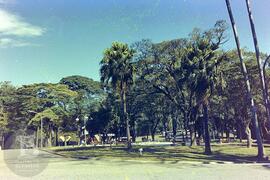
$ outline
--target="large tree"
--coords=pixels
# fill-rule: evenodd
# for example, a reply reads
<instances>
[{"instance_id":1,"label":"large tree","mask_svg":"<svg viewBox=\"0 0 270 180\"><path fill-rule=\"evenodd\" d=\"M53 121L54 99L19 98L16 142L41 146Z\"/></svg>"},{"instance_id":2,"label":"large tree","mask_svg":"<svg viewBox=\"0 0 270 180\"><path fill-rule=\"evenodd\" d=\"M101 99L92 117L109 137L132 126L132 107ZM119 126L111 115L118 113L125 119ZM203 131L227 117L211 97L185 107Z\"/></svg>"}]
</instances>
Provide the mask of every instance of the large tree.
<instances>
[{"instance_id":1,"label":"large tree","mask_svg":"<svg viewBox=\"0 0 270 180\"><path fill-rule=\"evenodd\" d=\"M0 144L1 148L5 148L5 140L7 135L12 132L16 132L22 123L16 117L18 116L20 103L17 98L16 95L16 87L15 87L8 82L3 82L1 83L0 84L0 140L2 140L2 144Z\"/></svg>"},{"instance_id":2,"label":"large tree","mask_svg":"<svg viewBox=\"0 0 270 180\"><path fill-rule=\"evenodd\" d=\"M126 124L127 145L129 150L131 148L130 127L129 123L129 119L127 111L127 102L126 95L129 88L132 83L133 83L134 67L132 63L132 59L134 52L133 50L129 48L127 44L120 43L118 42L114 42L111 47L105 50L103 58L100 63L101 65L100 71L101 77L101 81L106 87L109 83L113 89L114 90L119 93L120 93L121 105L121 109L122 113L121 117L125 120Z\"/></svg>"},{"instance_id":3,"label":"large tree","mask_svg":"<svg viewBox=\"0 0 270 180\"><path fill-rule=\"evenodd\" d=\"M31 119L38 114L53 114L52 111L46 111L49 109L54 110L54 112L60 119L51 118L51 119L47 118L48 122L50 124L50 131L55 131L55 135L57 136L59 128L62 127L63 130L69 130L68 127L74 126L74 120L70 120L70 105L74 100L77 96L76 92L69 89L66 85L61 84L41 83L37 84L25 85L17 89L16 95L20 102L21 102L18 117L25 121L28 128L32 129L38 132L41 127L40 123L32 123ZM56 120L62 122L60 123L52 122ZM41 120L37 118L35 121ZM56 139L56 145L57 143L57 137Z\"/></svg>"},{"instance_id":4,"label":"large tree","mask_svg":"<svg viewBox=\"0 0 270 180\"><path fill-rule=\"evenodd\" d=\"M77 127L78 135L79 137L80 131L79 133L79 128L84 125L84 120L85 116L89 116L92 112L98 111L101 105L102 101L106 98L106 94L105 93L102 89L101 87L101 83L90 78L82 76L76 75L72 75L74 76L69 76L65 77L60 80L60 84L62 84L67 85L70 90L75 91L76 91L78 95L70 105L70 109L71 119L74 120L77 118L79 119L78 124L76 124L80 127ZM73 123L73 127L75 127L74 125Z\"/></svg>"},{"instance_id":5,"label":"large tree","mask_svg":"<svg viewBox=\"0 0 270 180\"><path fill-rule=\"evenodd\" d=\"M203 33L199 31L194 32L190 42L186 49L187 52L184 60L186 68L190 70L191 76L192 78L189 79L190 83L190 87L194 92L196 99L196 106L200 107L201 105L204 119L204 127L205 149L205 154L211 154L210 138L208 125L209 117L208 109L209 107L209 99L216 85L222 81L218 75L219 65L226 57L223 53L218 51L221 44L225 43L225 38L224 34L226 29L226 25L224 21L218 21L215 26L215 28L207 32Z\"/></svg>"},{"instance_id":6,"label":"large tree","mask_svg":"<svg viewBox=\"0 0 270 180\"><path fill-rule=\"evenodd\" d=\"M139 70L141 78L145 80L147 84L151 84L159 93L163 93L168 99L172 101L178 109L177 111L181 112L181 116L183 120L183 125L186 130L190 129L192 133L193 126L196 117L194 115L198 108L196 101L202 102L203 97L199 100L199 94L205 96L205 93L208 94L211 82L209 82L213 78L214 70L217 64L214 62L220 60L217 53L219 48L225 41L225 32L226 28L223 21L218 21L215 26L215 27L207 31L203 32L197 29L192 32L189 38L166 41L156 44L151 44L148 39L135 43L134 46L137 51L137 55L136 56L138 60ZM204 80L207 80L207 87L198 87L204 84ZM194 82L195 77L197 81L196 86ZM173 135L177 135L175 131ZM194 81L193 85L190 83Z\"/></svg>"}]
</instances>

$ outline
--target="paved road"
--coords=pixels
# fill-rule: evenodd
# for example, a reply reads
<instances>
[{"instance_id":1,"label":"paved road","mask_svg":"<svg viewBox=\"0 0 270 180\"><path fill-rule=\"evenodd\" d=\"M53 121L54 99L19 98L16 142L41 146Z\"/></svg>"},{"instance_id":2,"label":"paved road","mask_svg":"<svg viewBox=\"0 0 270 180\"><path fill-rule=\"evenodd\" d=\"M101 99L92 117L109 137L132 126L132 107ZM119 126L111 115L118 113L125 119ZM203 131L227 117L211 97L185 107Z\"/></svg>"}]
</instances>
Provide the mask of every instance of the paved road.
<instances>
[{"instance_id":1,"label":"paved road","mask_svg":"<svg viewBox=\"0 0 270 180\"><path fill-rule=\"evenodd\" d=\"M244 180L253 179L251 180L260 179L270 179L270 164L210 164L188 163L175 163L162 162L158 163L144 162L137 162L98 160L81 160L66 158L41 151L33 150L8 150L4 151L0 151L0 179L51 179L64 180L68 179L72 180L83 179L92 179L96 180L101 179L108 180L113 179L122 180L129 180L133 179L136 180L151 179L155 180L160 179L172 180L179 179L203 179L207 180L214 179L212 180L223 179L246 179ZM38 174L30 178L26 178L21 175L25 175L30 176L34 174ZM15 174L15 173L20 174L20 176ZM21 156L23 153L23 159Z\"/></svg>"}]
</instances>

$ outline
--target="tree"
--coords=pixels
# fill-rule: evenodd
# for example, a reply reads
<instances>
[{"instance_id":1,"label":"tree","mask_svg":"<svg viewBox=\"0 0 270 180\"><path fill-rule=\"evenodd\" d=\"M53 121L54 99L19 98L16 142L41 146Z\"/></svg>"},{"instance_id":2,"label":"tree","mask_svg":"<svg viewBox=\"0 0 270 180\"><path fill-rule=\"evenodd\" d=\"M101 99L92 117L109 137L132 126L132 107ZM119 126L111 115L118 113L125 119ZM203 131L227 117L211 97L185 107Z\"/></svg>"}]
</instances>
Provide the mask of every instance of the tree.
<instances>
[{"instance_id":1,"label":"tree","mask_svg":"<svg viewBox=\"0 0 270 180\"><path fill-rule=\"evenodd\" d=\"M43 124L47 126L46 131L43 132L42 128L40 131L40 134L46 134L48 138L48 146L51 147L53 143L52 142L52 135L55 129L60 126L61 122L61 120L57 114L52 110L55 108L48 108L41 112L35 114L35 115L28 123L28 125L33 125L37 127L41 124L41 120ZM43 146L42 144L41 146Z\"/></svg>"},{"instance_id":2,"label":"tree","mask_svg":"<svg viewBox=\"0 0 270 180\"><path fill-rule=\"evenodd\" d=\"M230 2L231 1L227 0L226 1L227 8L231 23L233 31L236 44L240 62L241 66L241 70L244 77L246 91L247 91L247 98L250 104L250 108L252 115L252 122L254 126L257 141L258 149L258 159L263 159L264 157L264 149L262 141L259 127L258 122L256 109L251 91L250 85L250 81L248 76L246 66L243 60L243 57L242 52L240 48L240 43L237 31L236 26L231 8Z\"/></svg>"},{"instance_id":3,"label":"tree","mask_svg":"<svg viewBox=\"0 0 270 180\"><path fill-rule=\"evenodd\" d=\"M195 29L189 38L166 41L156 44L151 44L148 40L144 40L139 43L134 44L135 48L137 51L138 63L140 67L139 71L141 74L141 78L145 80L147 84L151 84L159 93L162 93L177 107L183 121L183 126L185 130L190 129L191 133L194 128L193 122L196 120L197 105L198 95L196 100L196 95L203 94L203 92L198 92L204 88L200 87L209 76L211 80L213 72L217 64L211 61L222 59L223 56L219 58L217 56L217 52L221 44L224 43L224 34L226 29L223 20L216 23L214 28L202 33L199 29ZM197 77L197 89L195 89L195 81L192 86L193 79ZM203 75L202 71L207 71L207 76ZM173 126L175 131L177 127ZM174 122L174 126L178 123ZM204 77L208 77L207 78L203 80ZM206 87L206 88L208 92L208 87Z\"/></svg>"},{"instance_id":4,"label":"tree","mask_svg":"<svg viewBox=\"0 0 270 180\"><path fill-rule=\"evenodd\" d=\"M109 133L109 131L111 128L110 124L112 121L111 111L110 107L102 106L98 109L98 110L91 113L91 120L88 121L86 125L86 127L91 137L92 137L96 134L104 134Z\"/></svg>"},{"instance_id":5,"label":"tree","mask_svg":"<svg viewBox=\"0 0 270 180\"><path fill-rule=\"evenodd\" d=\"M9 83L11 82L4 82L0 83L0 139L2 140L2 144L0 144L1 148L5 148L5 140L7 135L12 132L16 132L22 123L17 120L19 119L16 119L19 109L19 104L20 104L17 98L16 97L16 88Z\"/></svg>"},{"instance_id":6,"label":"tree","mask_svg":"<svg viewBox=\"0 0 270 180\"><path fill-rule=\"evenodd\" d=\"M238 137L242 142L242 138L247 137L247 147L251 147L252 142L251 138L250 125L250 113L248 113L249 103L248 99L246 98L247 94L246 89L242 89L245 87L245 83L243 75L241 71L241 67L240 62L237 61L238 56L237 51L233 50L234 51L228 51L227 54L228 61L221 64L222 75L224 80L226 84L226 88L222 89L222 91L216 92L223 100L217 104L212 105L213 109L218 111L215 113L220 119L218 128L221 133L226 129L231 131L236 128ZM252 65L247 64L249 65L250 74L254 75ZM225 117L232 116L233 121L228 121ZM247 63L250 62L246 57L245 60ZM230 115L226 115L228 111ZM257 92L252 92L255 94Z\"/></svg>"},{"instance_id":7,"label":"tree","mask_svg":"<svg viewBox=\"0 0 270 180\"><path fill-rule=\"evenodd\" d=\"M110 82L110 84L114 90L115 90L119 93L120 90L121 103L122 119L125 119L126 125L126 132L128 141L127 145L129 150L131 147L131 141L130 134L129 119L127 111L127 102L126 95L128 90L130 86L133 82L134 68L132 63L131 62L134 52L133 50L129 48L127 44L120 43L118 42L114 42L111 47L105 50L103 58L100 63L101 65L100 71L101 77L101 81L106 87Z\"/></svg>"},{"instance_id":8,"label":"tree","mask_svg":"<svg viewBox=\"0 0 270 180\"><path fill-rule=\"evenodd\" d=\"M60 119L61 124L52 124L49 120L50 126L50 130L55 132L56 145L58 143L57 140L58 132L60 127L65 127L62 129L66 130L70 127L74 127L74 120L69 119L70 105L74 100L77 96L76 92L68 89L68 86L61 84L41 83L39 84L25 85L17 89L16 95L21 103L19 107L19 113L18 117L24 120L29 128L38 132L40 127L40 125L36 123L30 123L30 121L36 114L30 112L42 113L40 112L47 112L46 110L50 109L54 111L54 112Z\"/></svg>"},{"instance_id":9,"label":"tree","mask_svg":"<svg viewBox=\"0 0 270 180\"><path fill-rule=\"evenodd\" d=\"M193 77L190 81L190 88L194 90L195 95L196 99L196 103L198 107L202 106L202 110L204 119L204 127L205 149L205 154L211 154L210 138L208 125L209 117L208 107L209 103L209 99L214 89L216 84L221 81L218 75L218 66L226 57L223 53L219 53L218 50L219 46L225 42L224 33L226 29L226 25L224 21L218 21L215 26L215 28L207 32L203 33L196 31L192 34L192 39L187 47L186 64L186 68L190 69Z\"/></svg>"},{"instance_id":10,"label":"tree","mask_svg":"<svg viewBox=\"0 0 270 180\"><path fill-rule=\"evenodd\" d=\"M79 118L79 120L78 125L83 126L84 121L83 120L86 115L90 115L93 111L94 112L98 111L101 106L102 102L106 97L105 93L101 87L101 83L90 78L82 76L76 75L72 76L68 76L61 79L59 83L62 84L67 85L70 90L77 92L78 95L70 105L70 111L71 119L73 120L77 118ZM77 126L77 130L78 132L78 128ZM70 127L71 128L75 126ZM80 132L77 133L80 134Z\"/></svg>"},{"instance_id":11,"label":"tree","mask_svg":"<svg viewBox=\"0 0 270 180\"><path fill-rule=\"evenodd\" d=\"M256 57L257 63L257 67L259 72L260 78L260 80L264 103L266 115L268 120L269 128L270 126L270 115L269 104L268 100L269 100L267 95L268 95L266 87L266 81L264 73L265 73L262 66L263 66L260 55L260 53L257 36L256 33L254 22L250 5L250 1L248 0L246 0L246 5L249 17L250 25L251 28L254 45Z\"/></svg>"},{"instance_id":12,"label":"tree","mask_svg":"<svg viewBox=\"0 0 270 180\"><path fill-rule=\"evenodd\" d=\"M168 110L170 108L167 103L168 99L161 93L156 93L158 92L153 93L145 91L143 93L143 87L139 87L136 82L137 88L138 89L133 89L133 94L131 94L129 99L131 116L131 120L133 129L133 135L137 134L142 136L151 134L152 140L153 141L155 141L155 135L158 129L158 128L162 121L167 118Z\"/></svg>"},{"instance_id":13,"label":"tree","mask_svg":"<svg viewBox=\"0 0 270 180\"><path fill-rule=\"evenodd\" d=\"M72 75L74 76L68 76L61 79L59 83L62 84L64 84L68 86L70 90L74 91L78 91L83 90L88 93L91 94L102 94L103 92L101 88L100 87L100 82L96 81L95 81L92 79L87 77L76 75Z\"/></svg>"}]
</instances>

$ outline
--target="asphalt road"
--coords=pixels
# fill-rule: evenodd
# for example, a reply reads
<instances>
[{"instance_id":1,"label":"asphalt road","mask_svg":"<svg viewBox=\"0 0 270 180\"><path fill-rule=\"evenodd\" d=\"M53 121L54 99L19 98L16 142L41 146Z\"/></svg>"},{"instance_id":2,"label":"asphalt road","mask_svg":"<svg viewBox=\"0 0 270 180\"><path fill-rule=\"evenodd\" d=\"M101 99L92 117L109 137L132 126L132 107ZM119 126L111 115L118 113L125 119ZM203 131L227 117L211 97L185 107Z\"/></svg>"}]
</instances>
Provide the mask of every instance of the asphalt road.
<instances>
[{"instance_id":1,"label":"asphalt road","mask_svg":"<svg viewBox=\"0 0 270 180\"><path fill-rule=\"evenodd\" d=\"M172 180L179 179L203 179L207 180L228 179L242 179L249 180L263 179L270 180L270 164L212 164L190 163L147 162L126 161L114 160L82 160L67 158L41 151L35 150L6 150L4 151L0 151L0 180L5 179L51 179L64 180L68 179L72 180L83 179L91 179L96 180L101 179L108 180L113 179L122 180L136 180L151 179L155 180L160 179Z\"/></svg>"}]
</instances>

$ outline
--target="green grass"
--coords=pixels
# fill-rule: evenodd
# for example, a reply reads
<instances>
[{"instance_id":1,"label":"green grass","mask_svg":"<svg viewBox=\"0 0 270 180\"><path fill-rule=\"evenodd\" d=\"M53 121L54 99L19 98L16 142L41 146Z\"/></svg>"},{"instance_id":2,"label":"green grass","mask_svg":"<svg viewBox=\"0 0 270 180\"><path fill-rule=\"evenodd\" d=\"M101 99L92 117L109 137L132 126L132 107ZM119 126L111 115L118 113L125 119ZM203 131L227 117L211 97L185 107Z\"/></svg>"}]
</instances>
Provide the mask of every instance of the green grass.
<instances>
[{"instance_id":1,"label":"green grass","mask_svg":"<svg viewBox=\"0 0 270 180\"><path fill-rule=\"evenodd\" d=\"M154 161L172 161L176 162L187 161L198 161L206 163L214 161L215 162L219 162L230 161L238 163L247 162L252 162L256 161L256 155L257 151L256 147L246 148L244 144L217 144L212 146L213 155L205 155L203 146L188 147L186 146L143 146L143 156L140 156L138 150L142 146L133 146L133 150L129 151L128 152L124 146L113 146L112 149L109 147L71 147L65 148L59 147L49 149L57 153L68 157L89 159L87 158L106 159L131 160ZM270 147L265 148L266 155L270 155Z\"/></svg>"}]
</instances>

